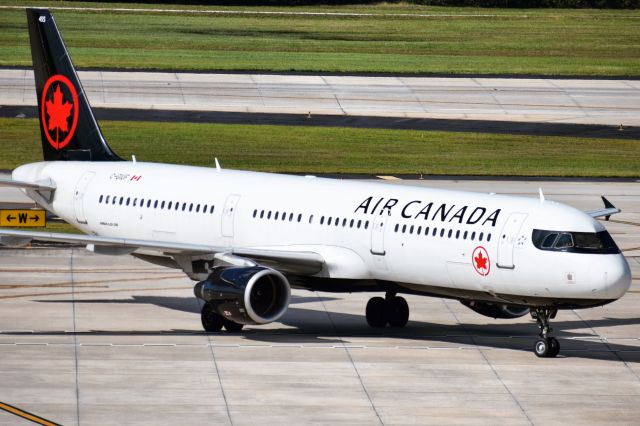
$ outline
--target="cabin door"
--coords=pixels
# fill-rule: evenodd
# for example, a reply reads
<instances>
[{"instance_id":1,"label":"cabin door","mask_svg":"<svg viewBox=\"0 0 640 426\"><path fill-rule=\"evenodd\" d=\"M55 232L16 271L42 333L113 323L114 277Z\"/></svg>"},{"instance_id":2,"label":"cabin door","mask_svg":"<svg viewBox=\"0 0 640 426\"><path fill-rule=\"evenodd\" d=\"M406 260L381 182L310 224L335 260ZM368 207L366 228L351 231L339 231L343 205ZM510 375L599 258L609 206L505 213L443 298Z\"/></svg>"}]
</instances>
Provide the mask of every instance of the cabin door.
<instances>
[{"instance_id":1,"label":"cabin door","mask_svg":"<svg viewBox=\"0 0 640 426\"><path fill-rule=\"evenodd\" d=\"M76 186L74 196L74 208L77 222L79 223L86 224L87 222L84 206L84 196L86 189L88 185L95 175L95 172L89 171L83 174L79 180Z\"/></svg>"},{"instance_id":2,"label":"cabin door","mask_svg":"<svg viewBox=\"0 0 640 426\"><path fill-rule=\"evenodd\" d=\"M525 213L511 213L499 236L498 247L498 253L497 266L500 268L511 269L515 268L513 256L516 240L523 223L527 216Z\"/></svg>"},{"instance_id":3,"label":"cabin door","mask_svg":"<svg viewBox=\"0 0 640 426\"><path fill-rule=\"evenodd\" d=\"M234 235L234 217L236 208L240 198L240 195L236 194L232 194L227 197L224 208L222 214L222 234L224 237L228 237L232 238Z\"/></svg>"}]
</instances>

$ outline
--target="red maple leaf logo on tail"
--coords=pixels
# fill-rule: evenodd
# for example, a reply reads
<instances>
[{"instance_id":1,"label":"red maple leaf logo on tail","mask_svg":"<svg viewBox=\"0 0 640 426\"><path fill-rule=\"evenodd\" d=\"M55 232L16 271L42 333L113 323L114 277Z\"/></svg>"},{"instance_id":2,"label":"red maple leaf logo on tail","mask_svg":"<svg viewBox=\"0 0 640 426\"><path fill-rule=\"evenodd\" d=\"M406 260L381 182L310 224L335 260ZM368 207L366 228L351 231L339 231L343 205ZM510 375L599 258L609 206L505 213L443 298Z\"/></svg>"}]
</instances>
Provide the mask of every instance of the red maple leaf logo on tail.
<instances>
[{"instance_id":1,"label":"red maple leaf logo on tail","mask_svg":"<svg viewBox=\"0 0 640 426\"><path fill-rule=\"evenodd\" d=\"M56 142L59 141L58 131L67 133L69 130L67 121L70 115L73 104L63 101L63 95L60 89L60 85L58 84L53 94L53 103L50 99L46 101L46 110L49 117L48 124L48 130L56 130Z\"/></svg>"}]
</instances>

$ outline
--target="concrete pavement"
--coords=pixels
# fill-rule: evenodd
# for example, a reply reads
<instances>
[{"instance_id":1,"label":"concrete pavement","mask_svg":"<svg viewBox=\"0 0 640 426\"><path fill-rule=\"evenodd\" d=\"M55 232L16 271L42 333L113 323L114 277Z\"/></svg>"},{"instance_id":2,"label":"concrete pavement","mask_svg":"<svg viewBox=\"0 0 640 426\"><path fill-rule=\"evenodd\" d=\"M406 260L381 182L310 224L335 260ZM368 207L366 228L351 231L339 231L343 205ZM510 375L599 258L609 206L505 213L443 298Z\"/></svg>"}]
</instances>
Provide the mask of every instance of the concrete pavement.
<instances>
[{"instance_id":1,"label":"concrete pavement","mask_svg":"<svg viewBox=\"0 0 640 426\"><path fill-rule=\"evenodd\" d=\"M302 75L171 73L87 71L79 74L92 106L102 108L181 111L205 111L321 115L416 118L420 119L481 120L535 123L567 123L618 126L640 126L640 80L580 80L558 79L381 77ZM36 104L32 71L24 69L0 69L0 106L31 106Z\"/></svg>"}]
</instances>

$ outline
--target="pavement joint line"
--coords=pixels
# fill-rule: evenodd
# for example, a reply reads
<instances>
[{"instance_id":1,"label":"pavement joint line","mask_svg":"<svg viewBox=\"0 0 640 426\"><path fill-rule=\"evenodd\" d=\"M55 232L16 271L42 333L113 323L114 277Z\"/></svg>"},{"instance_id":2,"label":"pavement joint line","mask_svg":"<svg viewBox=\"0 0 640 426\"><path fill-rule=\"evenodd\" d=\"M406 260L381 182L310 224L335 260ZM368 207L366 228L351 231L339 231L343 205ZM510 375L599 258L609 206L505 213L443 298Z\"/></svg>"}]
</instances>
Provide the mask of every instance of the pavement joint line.
<instances>
[{"instance_id":1,"label":"pavement joint line","mask_svg":"<svg viewBox=\"0 0 640 426\"><path fill-rule=\"evenodd\" d=\"M620 356L620 351L613 350L609 344L606 338L601 338L602 343L610 352L614 353L616 358L624 364L626 370L640 382L640 376L629 364L629 363ZM579 312L576 310L572 310L574 313L588 328L592 330L594 334L597 334L594 328L589 324L587 320L583 319Z\"/></svg>"},{"instance_id":2,"label":"pavement joint line","mask_svg":"<svg viewBox=\"0 0 640 426\"><path fill-rule=\"evenodd\" d=\"M342 336L339 336L338 339L341 343L341 347L345 352L350 362L364 393L380 424L383 425L385 424L368 391L360 373L348 347L345 344ZM337 332L337 328L324 302L323 298L319 296L317 290L312 293L314 293L318 299L334 331Z\"/></svg>"},{"instance_id":3,"label":"pavement joint line","mask_svg":"<svg viewBox=\"0 0 640 426\"><path fill-rule=\"evenodd\" d=\"M446 308L453 317L456 323L460 325L470 338L472 343L475 345L478 352L484 360L487 365L491 370L496 378L505 390L511 397L513 401L527 420L531 426L533 426L534 422L530 417L521 403L516 396L502 379L498 372L485 354L483 349L476 344L475 336L469 333L465 324L461 322L455 312L450 305L445 299L440 299Z\"/></svg>"},{"instance_id":4,"label":"pavement joint line","mask_svg":"<svg viewBox=\"0 0 640 426\"><path fill-rule=\"evenodd\" d=\"M77 424L81 425L80 414L80 400L79 377L78 345L77 328L75 288L74 269L74 263L73 263L75 251L72 247L70 251L69 260L69 269L71 285L72 305L72 318L73 330L74 352L75 381L76 413Z\"/></svg>"},{"instance_id":5,"label":"pavement joint line","mask_svg":"<svg viewBox=\"0 0 640 426\"><path fill-rule=\"evenodd\" d=\"M208 346L211 357L215 371L215 376L217 377L218 381L219 388L224 402L225 410L227 417L231 426L234 424L230 409L228 399L224 387L223 381L221 376L220 371L215 354L213 341L211 332L205 334L207 340L209 344ZM203 305L201 300L195 297L195 303L199 311L203 310Z\"/></svg>"}]
</instances>

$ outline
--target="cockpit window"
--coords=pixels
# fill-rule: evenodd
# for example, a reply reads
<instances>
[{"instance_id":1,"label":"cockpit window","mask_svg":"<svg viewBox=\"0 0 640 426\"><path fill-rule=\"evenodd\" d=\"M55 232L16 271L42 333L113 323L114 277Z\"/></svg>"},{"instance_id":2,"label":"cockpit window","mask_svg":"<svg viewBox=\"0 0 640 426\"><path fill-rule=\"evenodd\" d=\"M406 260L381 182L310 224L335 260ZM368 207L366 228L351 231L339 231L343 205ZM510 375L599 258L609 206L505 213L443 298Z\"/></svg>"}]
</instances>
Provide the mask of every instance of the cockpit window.
<instances>
[{"instance_id":1,"label":"cockpit window","mask_svg":"<svg viewBox=\"0 0 640 426\"><path fill-rule=\"evenodd\" d=\"M535 247L542 250L580 253L603 254L616 254L621 252L607 231L603 231L595 233L573 232L566 232L543 230L535 229L532 234L532 241Z\"/></svg>"},{"instance_id":2,"label":"cockpit window","mask_svg":"<svg viewBox=\"0 0 640 426\"><path fill-rule=\"evenodd\" d=\"M543 239L542 244L542 248L546 249L553 248L554 244L555 241L558 235L557 233L550 233Z\"/></svg>"}]
</instances>

